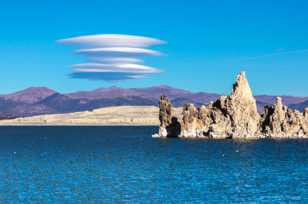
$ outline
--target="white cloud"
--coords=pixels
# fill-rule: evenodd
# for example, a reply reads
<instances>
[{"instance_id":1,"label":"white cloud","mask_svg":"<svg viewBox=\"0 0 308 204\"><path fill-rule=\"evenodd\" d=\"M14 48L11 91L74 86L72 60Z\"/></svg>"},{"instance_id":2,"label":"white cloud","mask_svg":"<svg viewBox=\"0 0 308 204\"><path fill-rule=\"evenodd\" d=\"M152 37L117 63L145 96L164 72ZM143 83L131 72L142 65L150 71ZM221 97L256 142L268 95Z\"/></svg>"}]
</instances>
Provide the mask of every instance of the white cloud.
<instances>
[{"instance_id":1,"label":"white cloud","mask_svg":"<svg viewBox=\"0 0 308 204\"><path fill-rule=\"evenodd\" d=\"M139 58L146 56L159 56L162 54L158 51L153 50L146 48L155 45L164 44L165 42L157 39L141 36L137 36L114 34L104 34L100 35L83 36L59 40L59 43L71 45L76 45L81 48L76 50L76 53L86 56L88 61L87 63L73 65L74 71L70 76L74 78L97 80L101 80L112 81L117 80L137 79L144 78L146 74L152 74L162 72L157 68L143 65L143 60Z\"/></svg>"},{"instance_id":2,"label":"white cloud","mask_svg":"<svg viewBox=\"0 0 308 204\"><path fill-rule=\"evenodd\" d=\"M60 40L57 42L64 44L69 44L85 46L92 47L108 47L112 46L112 47L116 46L133 47L147 47L155 45L165 44L166 42L163 41L158 39L141 36L126 35L118 34L102 34L98 35L91 35L75 37L66 39Z\"/></svg>"},{"instance_id":3,"label":"white cloud","mask_svg":"<svg viewBox=\"0 0 308 204\"><path fill-rule=\"evenodd\" d=\"M122 63L143 63L143 60L137 58L129 57L90 57L89 60L94 62L98 62L113 63L117 63L115 62Z\"/></svg>"},{"instance_id":4,"label":"white cloud","mask_svg":"<svg viewBox=\"0 0 308 204\"><path fill-rule=\"evenodd\" d=\"M72 66L74 67L76 71L83 72L112 72L131 73L136 73L134 74L140 73L144 74L157 73L161 72L159 69L143 65L137 64L111 64L91 63L86 63L84 64L79 64Z\"/></svg>"},{"instance_id":5,"label":"white cloud","mask_svg":"<svg viewBox=\"0 0 308 204\"><path fill-rule=\"evenodd\" d=\"M91 55L108 54L112 54L127 55L131 54L136 55L150 55L159 56L160 54L160 52L148 49L131 47L104 47L100 48L94 48L84 49L80 49L76 51L78 53Z\"/></svg>"}]
</instances>

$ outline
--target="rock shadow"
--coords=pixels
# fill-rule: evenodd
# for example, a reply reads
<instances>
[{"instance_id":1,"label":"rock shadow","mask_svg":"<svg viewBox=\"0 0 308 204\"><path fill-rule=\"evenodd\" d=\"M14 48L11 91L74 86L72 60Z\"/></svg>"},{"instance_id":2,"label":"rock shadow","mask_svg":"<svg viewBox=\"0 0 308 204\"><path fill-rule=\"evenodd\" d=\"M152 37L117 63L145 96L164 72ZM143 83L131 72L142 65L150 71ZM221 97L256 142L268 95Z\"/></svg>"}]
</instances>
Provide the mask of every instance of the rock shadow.
<instances>
[{"instance_id":1,"label":"rock shadow","mask_svg":"<svg viewBox=\"0 0 308 204\"><path fill-rule=\"evenodd\" d=\"M172 117L171 122L171 124L166 127L167 133L167 137L171 138L175 138L179 137L179 136L181 132L181 125L177 118L176 117Z\"/></svg>"}]
</instances>

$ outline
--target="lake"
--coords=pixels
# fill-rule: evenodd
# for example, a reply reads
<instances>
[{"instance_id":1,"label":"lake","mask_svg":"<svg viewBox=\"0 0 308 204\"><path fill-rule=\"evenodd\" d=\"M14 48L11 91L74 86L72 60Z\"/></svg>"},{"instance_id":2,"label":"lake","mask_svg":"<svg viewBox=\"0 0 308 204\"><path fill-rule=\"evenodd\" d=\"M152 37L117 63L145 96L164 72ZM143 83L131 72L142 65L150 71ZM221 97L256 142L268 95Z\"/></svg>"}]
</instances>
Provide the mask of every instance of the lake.
<instances>
[{"instance_id":1,"label":"lake","mask_svg":"<svg viewBox=\"0 0 308 204\"><path fill-rule=\"evenodd\" d=\"M138 203L142 204L153 203L292 203L308 203L308 140L283 140L279 141L267 140L240 142L229 140L217 141L207 140L154 139L150 136L158 131L158 127L116 127L0 127L0 204L31 203L59 203L64 204L88 203Z\"/></svg>"}]
</instances>

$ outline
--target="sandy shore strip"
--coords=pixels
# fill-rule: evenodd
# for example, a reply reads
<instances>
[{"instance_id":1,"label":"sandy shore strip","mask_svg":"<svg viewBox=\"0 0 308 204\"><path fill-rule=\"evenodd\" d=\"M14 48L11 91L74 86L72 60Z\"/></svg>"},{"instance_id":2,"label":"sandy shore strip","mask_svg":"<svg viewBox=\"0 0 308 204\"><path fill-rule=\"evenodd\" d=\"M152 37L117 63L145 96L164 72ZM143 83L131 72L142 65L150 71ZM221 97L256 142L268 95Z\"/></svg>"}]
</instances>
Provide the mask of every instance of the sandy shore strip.
<instances>
[{"instance_id":1,"label":"sandy shore strip","mask_svg":"<svg viewBox=\"0 0 308 204\"><path fill-rule=\"evenodd\" d=\"M62 126L95 126L124 125L131 126L135 125L150 126L155 126L159 125L158 112L159 111L158 107L152 106L115 106L104 108L96 109L92 111L77 112L73 113L57 114L43 115L28 117L5 120L0 120L0 126ZM174 108L173 112L177 115L180 115L182 108Z\"/></svg>"}]
</instances>

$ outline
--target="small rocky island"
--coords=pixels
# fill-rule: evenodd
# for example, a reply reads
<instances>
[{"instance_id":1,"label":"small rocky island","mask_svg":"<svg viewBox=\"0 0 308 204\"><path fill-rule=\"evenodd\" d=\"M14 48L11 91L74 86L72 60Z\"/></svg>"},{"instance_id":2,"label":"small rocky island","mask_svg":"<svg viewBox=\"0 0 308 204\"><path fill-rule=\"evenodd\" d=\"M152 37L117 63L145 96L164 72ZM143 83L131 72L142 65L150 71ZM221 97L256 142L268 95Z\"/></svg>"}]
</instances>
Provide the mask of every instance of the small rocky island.
<instances>
[{"instance_id":1,"label":"small rocky island","mask_svg":"<svg viewBox=\"0 0 308 204\"><path fill-rule=\"evenodd\" d=\"M159 132L155 137L205 138L203 139L248 139L271 138L308 138L308 108L305 108L304 113L289 108L283 105L281 97L277 97L276 102L273 106L265 106L262 114L258 114L256 101L253 95L247 79L243 71L237 77L236 82L234 83L232 92L230 96L222 96L216 101L207 105L203 105L198 108L191 103L184 105L181 118L176 117L172 112L172 105L166 96L161 96L159 106L159 115L160 125Z\"/></svg>"}]
</instances>

